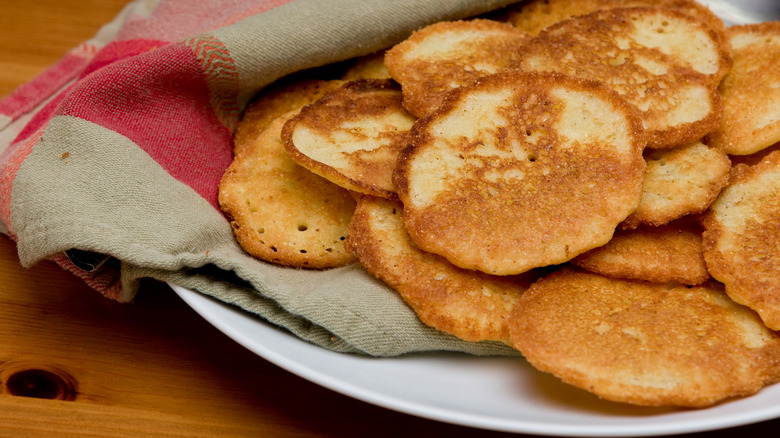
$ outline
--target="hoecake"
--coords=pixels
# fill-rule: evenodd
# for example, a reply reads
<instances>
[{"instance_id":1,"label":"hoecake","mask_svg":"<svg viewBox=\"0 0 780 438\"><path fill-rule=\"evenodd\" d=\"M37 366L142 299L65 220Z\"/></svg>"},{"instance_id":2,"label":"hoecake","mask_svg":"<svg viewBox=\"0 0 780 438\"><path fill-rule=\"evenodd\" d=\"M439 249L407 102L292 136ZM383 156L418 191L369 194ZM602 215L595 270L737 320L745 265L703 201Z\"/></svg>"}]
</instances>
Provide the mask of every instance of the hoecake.
<instances>
[{"instance_id":1,"label":"hoecake","mask_svg":"<svg viewBox=\"0 0 780 438\"><path fill-rule=\"evenodd\" d=\"M516 62L523 54L520 47L529 37L526 33L506 23L483 19L466 20L435 23L415 32L407 39L391 48L385 55L386 68L392 77L402 85L404 96L404 105L413 114L419 117L428 115L438 108L447 93L454 88L468 84L482 76L499 72L505 70Z\"/></svg>"},{"instance_id":2,"label":"hoecake","mask_svg":"<svg viewBox=\"0 0 780 438\"><path fill-rule=\"evenodd\" d=\"M714 278L725 284L726 291L735 301L750 307L760 314L767 326L774 330L780 330L780 152L772 152L757 164L751 166L740 164L734 167L730 182L704 216L703 250L708 269Z\"/></svg>"},{"instance_id":3,"label":"hoecake","mask_svg":"<svg viewBox=\"0 0 780 438\"><path fill-rule=\"evenodd\" d=\"M519 297L537 277L531 274L520 276L499 277L456 267L440 256L422 251L409 239L402 218L403 206L397 201L368 196L361 196L349 228L349 236L346 243L348 249L354 253L369 272L395 289L425 324L468 341L483 341L487 340L509 342L509 318L513 307Z\"/></svg>"},{"instance_id":4,"label":"hoecake","mask_svg":"<svg viewBox=\"0 0 780 438\"><path fill-rule=\"evenodd\" d=\"M421 249L442 255L457 266L499 275L518 274L537 267L564 262L585 251L604 244L611 238L616 226L636 208L641 197L645 166L642 156L644 137L636 111L615 93L598 83L549 74L507 72L484 77L473 84L454 90L436 113L417 122L413 128L410 146L401 153L394 176L395 186L404 205L404 221L412 239Z\"/></svg>"},{"instance_id":5,"label":"hoecake","mask_svg":"<svg viewBox=\"0 0 780 438\"><path fill-rule=\"evenodd\" d=\"M780 141L780 21L729 27L727 33L731 46L733 66L720 85L719 90L723 98L723 121L719 128L707 137L707 143L733 155L746 155L755 153Z\"/></svg>"},{"instance_id":6,"label":"hoecake","mask_svg":"<svg viewBox=\"0 0 780 438\"><path fill-rule=\"evenodd\" d=\"M601 81L626 99L640 111L644 127L648 136L648 146L658 148L681 146L699 140L719 126L722 110L720 97L717 91L718 84L730 67L731 60L719 34L702 22L673 10L657 8L617 8L598 11L562 21L547 28L523 46L517 67L526 71L548 71Z\"/></svg>"},{"instance_id":7,"label":"hoecake","mask_svg":"<svg viewBox=\"0 0 780 438\"><path fill-rule=\"evenodd\" d=\"M251 103L247 113L257 115L245 117L238 128L244 135L236 138L237 152L233 161L220 180L218 198L221 209L229 220L236 238L243 249L256 258L280 265L308 268L328 268L346 265L355 261L355 257L343 247L348 225L355 207L355 201L352 193L312 173L295 163L287 154L281 140L281 129L288 119L297 113L295 109L270 121L262 116L267 109L290 106L292 102L308 101L330 85L323 83L317 84L308 81L299 85L292 85L277 95L283 100L269 106L268 98Z\"/></svg>"},{"instance_id":8,"label":"hoecake","mask_svg":"<svg viewBox=\"0 0 780 438\"><path fill-rule=\"evenodd\" d=\"M513 313L510 334L513 344L538 369L555 375L565 382L591 392L604 399L648 406L666 406L707 407L729 398L754 394L763 387L780 380L780 337L765 326L753 311L732 301L716 282L690 287L681 285L610 279L601 275L563 268L534 283L520 298Z\"/></svg>"},{"instance_id":9,"label":"hoecake","mask_svg":"<svg viewBox=\"0 0 780 438\"><path fill-rule=\"evenodd\" d=\"M286 123L282 131L282 138L287 152L293 160L302 166L344 188L361 193L390 198L395 197L392 176L398 154L406 145L409 131L416 118L407 112L402 105L402 95L398 84L389 79L364 79L347 82L326 94L315 102L302 108L300 112Z\"/></svg>"}]
</instances>

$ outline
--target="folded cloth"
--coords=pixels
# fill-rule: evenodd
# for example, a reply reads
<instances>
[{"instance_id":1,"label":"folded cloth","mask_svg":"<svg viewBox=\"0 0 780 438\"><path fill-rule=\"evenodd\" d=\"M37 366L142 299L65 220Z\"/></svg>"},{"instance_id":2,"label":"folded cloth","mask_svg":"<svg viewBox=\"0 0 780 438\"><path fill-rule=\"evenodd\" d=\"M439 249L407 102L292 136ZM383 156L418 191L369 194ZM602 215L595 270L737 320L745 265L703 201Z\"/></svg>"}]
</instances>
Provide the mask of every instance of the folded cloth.
<instances>
[{"instance_id":1,"label":"folded cloth","mask_svg":"<svg viewBox=\"0 0 780 438\"><path fill-rule=\"evenodd\" d=\"M511 0L229 0L135 0L111 23L40 76L0 101L0 217L4 233L16 241L20 260L25 267L47 258L77 275L107 297L124 302L132 300L143 277L181 285L235 305L306 340L336 351L381 356L427 351L454 351L480 355L516 355L514 351L501 343L466 343L422 324L396 293L367 274L359 264L325 271L302 270L279 267L253 259L238 246L217 203L217 183L232 159L232 133L247 102L263 87L292 72L368 54L395 44L414 30L432 22L469 17L505 6Z\"/></svg>"}]
</instances>

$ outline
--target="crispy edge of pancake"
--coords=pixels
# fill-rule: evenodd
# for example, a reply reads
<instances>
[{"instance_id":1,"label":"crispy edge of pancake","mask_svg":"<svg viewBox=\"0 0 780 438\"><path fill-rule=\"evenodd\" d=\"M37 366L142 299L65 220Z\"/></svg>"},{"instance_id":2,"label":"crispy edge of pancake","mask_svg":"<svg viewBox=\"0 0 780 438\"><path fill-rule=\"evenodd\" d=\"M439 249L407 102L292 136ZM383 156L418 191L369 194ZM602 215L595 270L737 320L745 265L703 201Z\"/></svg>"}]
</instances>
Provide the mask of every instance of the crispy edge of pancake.
<instances>
[{"instance_id":1,"label":"crispy edge of pancake","mask_svg":"<svg viewBox=\"0 0 780 438\"><path fill-rule=\"evenodd\" d=\"M468 84L482 76L504 70L513 63L516 57L521 56L520 47L530 36L507 23L491 20L478 18L469 20L447 21L432 24L414 32L410 37L394 46L385 53L385 65L391 77L402 85L405 107L417 117L423 117L432 113L442 102L448 92L454 88ZM441 37L455 39L459 50L454 52L449 44L446 50L439 47L429 47ZM427 56L414 56L415 53L420 52L424 48ZM483 37L475 40L473 35L480 35ZM471 38L463 38L462 34L467 34Z\"/></svg>"},{"instance_id":2,"label":"crispy edge of pancake","mask_svg":"<svg viewBox=\"0 0 780 438\"><path fill-rule=\"evenodd\" d=\"M359 198L357 207L349 226L349 232L346 244L347 248L356 255L367 271L394 289L415 312L423 323L467 341L499 341L507 344L509 316L518 298L537 277L536 273L512 277L494 277L480 272L464 270L456 267L440 256L424 252L414 245L405 230L402 217L403 205L398 201L364 195Z\"/></svg>"},{"instance_id":3,"label":"crispy edge of pancake","mask_svg":"<svg viewBox=\"0 0 780 438\"><path fill-rule=\"evenodd\" d=\"M715 282L692 287L613 279L595 274L564 268L536 282L523 294L514 310L510 333L512 344L538 369L556 376L566 383L591 392L604 399L646 406L665 406L706 407L730 398L750 395L780 378L780 341L777 334L766 328L754 312L731 301L722 291L722 286Z\"/></svg>"},{"instance_id":4,"label":"crispy edge of pancake","mask_svg":"<svg viewBox=\"0 0 780 438\"><path fill-rule=\"evenodd\" d=\"M723 103L723 121L718 128L707 136L706 142L732 155L747 155L755 153L780 141L780 77L780 72L777 67L777 60L780 55L780 22L776 21L736 26L727 29L727 35L731 42L732 68L722 81L719 88ZM747 37L756 40L750 43L738 41ZM758 119L762 119L763 126L755 126Z\"/></svg>"},{"instance_id":5,"label":"crispy edge of pancake","mask_svg":"<svg viewBox=\"0 0 780 438\"><path fill-rule=\"evenodd\" d=\"M283 78L263 90L246 108L243 114L241 122L237 125L233 140L234 148L234 155L240 155L246 145L250 144L269 124L279 117L289 112L300 108L315 101L331 90L341 85L342 81L332 80Z\"/></svg>"},{"instance_id":6,"label":"crispy edge of pancake","mask_svg":"<svg viewBox=\"0 0 780 438\"><path fill-rule=\"evenodd\" d=\"M711 275L726 286L726 291L734 301L749 306L759 313L767 325L774 330L780 329L780 150L767 155L759 164L751 166L741 164L734 166L730 183L701 219L704 226L703 241L704 257Z\"/></svg>"},{"instance_id":7,"label":"crispy edge of pancake","mask_svg":"<svg viewBox=\"0 0 780 438\"><path fill-rule=\"evenodd\" d=\"M634 108L600 83L553 74L512 71L483 77L473 84L454 90L435 114L416 123L412 130L412 143L400 154L394 175L396 190L405 207L404 220L413 241L424 250L442 255L455 265L496 275L518 274L530 269L564 262L587 250L603 245L611 238L615 228L639 203L645 166L641 153L645 143L640 121ZM626 143L594 146L585 151L579 146L547 148L555 123L572 121L569 141L576 143L591 135L575 134L582 126L573 120L575 112L553 102L549 92L572 94L572 102L585 95L610 108L609 120L596 122L595 114L590 121L611 125L615 134L618 121L623 125ZM500 111L481 97L489 92L510 93L514 113L508 115L504 106L500 118L513 121L501 129L489 126L471 127L466 131L477 133L471 138L451 130L457 126L466 128L468 121L454 123L453 118L463 114L489 121L486 115L461 108L472 105L474 99L492 112ZM498 173L492 182L485 178L460 174L462 169L479 173L487 171L468 163L484 159L478 151L497 149L488 167ZM430 149L445 149L436 165L414 162L429 156L438 159ZM445 175L457 183L461 194L453 194L441 178ZM458 145L440 146L444 134L454 136ZM485 138L490 129L500 133L503 140L494 144L494 138ZM578 203L574 205L560 202L576 194ZM442 188L438 191L426 186L435 181L441 181ZM593 176L590 187L581 182L584 174ZM526 180L528 174L535 175L538 185ZM559 176L571 178L568 184L560 184ZM521 157L517 149L524 146L528 148ZM498 162L501 155L508 163ZM527 120L520 121L521 112Z\"/></svg>"},{"instance_id":8,"label":"crispy edge of pancake","mask_svg":"<svg viewBox=\"0 0 780 438\"><path fill-rule=\"evenodd\" d=\"M704 260L702 250L702 230L693 220L685 218L659 227L644 226L631 230L618 230L610 241L605 245L580 255L572 260L573 264L589 271L614 278L649 281L658 283L677 282L688 285L697 285L711 279Z\"/></svg>"},{"instance_id":9,"label":"crispy edge of pancake","mask_svg":"<svg viewBox=\"0 0 780 438\"><path fill-rule=\"evenodd\" d=\"M235 236L240 246L253 257L279 265L303 268L323 269L348 265L357 259L343 247L348 229L348 224L355 207L355 202L352 194L299 166L288 157L281 143L280 133L283 123L296 112L293 111L272 121L254 138L245 137L246 144L242 153L234 159L220 180L218 197L220 208L229 220ZM261 178L254 164L259 160L263 160L262 166L273 167L273 171L266 169L263 174L266 179ZM263 197L261 205L251 205L248 195ZM268 216L259 230L254 222L260 215Z\"/></svg>"},{"instance_id":10,"label":"crispy edge of pancake","mask_svg":"<svg viewBox=\"0 0 780 438\"><path fill-rule=\"evenodd\" d=\"M398 84L390 79L362 79L348 82L329 92L314 103L306 106L286 123L282 130L282 140L288 154L295 162L316 174L340 186L355 192L388 198L396 198L391 178L397 155L407 142L408 130L397 130L395 125L390 131L380 133L379 138L390 141L386 144L371 150L343 150L332 135L346 130L343 125L355 119L355 114L375 115L379 113L395 115L397 119L409 122L409 129L414 121L413 116L407 113L401 103L402 96ZM321 159L311 156L309 149L295 142L296 131L298 128L310 129L325 137L332 137L327 139L334 152ZM389 153L390 158L373 162L366 158L381 152ZM368 134L355 127L357 132L349 132L355 138L364 137ZM342 157L347 164L337 165L335 157ZM371 94L384 93L384 99L372 98ZM380 178L386 174L386 179Z\"/></svg>"},{"instance_id":11,"label":"crispy edge of pancake","mask_svg":"<svg viewBox=\"0 0 780 438\"><path fill-rule=\"evenodd\" d=\"M659 226L687 215L698 214L704 211L716 198L728 181L731 164L728 156L719 149L708 147L699 141L686 146L670 149L646 150L644 155L647 163L642 199L638 207L620 226L624 229L631 229L643 224Z\"/></svg>"}]
</instances>

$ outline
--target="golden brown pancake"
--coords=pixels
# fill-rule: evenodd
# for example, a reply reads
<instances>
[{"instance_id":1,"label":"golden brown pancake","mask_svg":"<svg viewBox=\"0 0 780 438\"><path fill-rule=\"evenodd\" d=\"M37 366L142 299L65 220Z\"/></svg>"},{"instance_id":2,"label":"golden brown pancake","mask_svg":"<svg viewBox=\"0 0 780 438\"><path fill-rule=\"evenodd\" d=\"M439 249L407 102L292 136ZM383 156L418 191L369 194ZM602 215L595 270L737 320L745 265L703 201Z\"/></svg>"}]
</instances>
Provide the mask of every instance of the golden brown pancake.
<instances>
[{"instance_id":1,"label":"golden brown pancake","mask_svg":"<svg viewBox=\"0 0 780 438\"><path fill-rule=\"evenodd\" d=\"M481 76L502 71L515 62L523 53L518 49L528 38L527 34L506 23L483 19L476 19L467 21L441 22L424 28L414 33L406 40L396 45L386 53L385 60L386 67L391 76L403 86L404 106L413 114L419 117L426 116L436 109L450 90L469 83Z\"/></svg>"},{"instance_id":2,"label":"golden brown pancake","mask_svg":"<svg viewBox=\"0 0 780 438\"><path fill-rule=\"evenodd\" d=\"M234 137L234 155L240 155L244 147L252 144L255 138L273 121L279 117L291 111L300 109L304 105L314 102L326 93L340 85L341 81L327 81L316 79L310 79L298 80L285 78L273 84L264 90L244 111L242 122L238 124Z\"/></svg>"},{"instance_id":3,"label":"golden brown pancake","mask_svg":"<svg viewBox=\"0 0 780 438\"><path fill-rule=\"evenodd\" d=\"M551 71L604 82L641 111L644 127L648 134L648 146L658 148L680 146L697 141L718 127L722 110L717 85L730 66L730 60L716 33L702 22L668 9L646 8L618 8L598 11L583 16L568 19L547 28L524 45L518 67L527 71Z\"/></svg>"},{"instance_id":4,"label":"golden brown pancake","mask_svg":"<svg viewBox=\"0 0 780 438\"><path fill-rule=\"evenodd\" d=\"M672 149L646 150L645 157L647 164L642 199L638 208L621 224L622 228L631 229L641 224L662 225L689 214L697 214L705 210L715 199L727 182L731 164L727 155L718 149L708 147L699 141L689 145Z\"/></svg>"},{"instance_id":5,"label":"golden brown pancake","mask_svg":"<svg viewBox=\"0 0 780 438\"><path fill-rule=\"evenodd\" d=\"M732 397L749 395L780 378L780 340L777 334L767 329L753 311L730 300L717 282L691 287L612 279L596 274L564 269L534 283L521 297L513 312L510 334L513 344L538 369L555 375L565 382L591 392L604 399L648 406L672 405L690 407L706 407Z\"/></svg>"},{"instance_id":6,"label":"golden brown pancake","mask_svg":"<svg viewBox=\"0 0 780 438\"><path fill-rule=\"evenodd\" d=\"M535 277L529 276L495 277L480 272L465 270L455 267L442 257L421 251L410 240L404 226L402 216L403 205L397 201L363 195L360 199L350 226L346 247L354 253L369 272L395 289L425 324L468 341L481 341L485 340L508 341L508 321L513 305Z\"/></svg>"},{"instance_id":7,"label":"golden brown pancake","mask_svg":"<svg viewBox=\"0 0 780 438\"><path fill-rule=\"evenodd\" d=\"M587 252L572 260L573 264L592 272L615 278L650 281L659 283L676 282L689 285L701 284L710 278L702 253L702 230L690 220L683 219L658 227L644 226L631 230L618 230L610 241L605 245Z\"/></svg>"},{"instance_id":8,"label":"golden brown pancake","mask_svg":"<svg viewBox=\"0 0 780 438\"><path fill-rule=\"evenodd\" d=\"M734 167L731 181L711 207L704 218L703 250L708 269L714 278L725 284L726 291L733 300L750 307L760 314L767 326L775 330L780 329L780 152L773 152L765 157L763 161L753 166L741 164Z\"/></svg>"},{"instance_id":9,"label":"golden brown pancake","mask_svg":"<svg viewBox=\"0 0 780 438\"><path fill-rule=\"evenodd\" d=\"M729 27L727 34L732 46L733 67L723 80L719 89L723 99L723 122L717 130L708 137L707 143L719 148L730 154L737 155L753 154L780 141L780 67L777 62L780 57L780 21Z\"/></svg>"},{"instance_id":10,"label":"golden brown pancake","mask_svg":"<svg viewBox=\"0 0 780 438\"><path fill-rule=\"evenodd\" d=\"M308 171L291 160L285 151L280 136L282 127L295 111L274 120L260 132L256 138L242 137L241 154L237 155L221 179L219 187L219 203L222 210L230 220L236 240L251 255L262 260L286 266L313 268L326 268L346 265L355 261L355 257L344 248L343 241L346 236L348 224L355 207L355 200L350 192ZM256 119L246 119L241 123L255 123Z\"/></svg>"},{"instance_id":11,"label":"golden brown pancake","mask_svg":"<svg viewBox=\"0 0 780 438\"><path fill-rule=\"evenodd\" d=\"M305 107L284 126L282 136L286 150L293 160L304 167L345 188L361 193L390 198L395 196L392 174L398 154L407 142L409 130L416 119L403 108L401 91L397 84L389 79L367 79L348 82L327 94L316 102Z\"/></svg>"},{"instance_id":12,"label":"golden brown pancake","mask_svg":"<svg viewBox=\"0 0 780 438\"><path fill-rule=\"evenodd\" d=\"M436 113L414 124L410 146L400 155L394 178L395 185L404 207L404 221L412 239L421 249L441 255L457 266L497 275L519 274L533 268L564 262L585 251L605 244L611 237L616 226L636 208L640 200L645 164L642 155L644 137L635 110L617 95L600 84L549 74L506 72L480 78L473 84L454 90Z\"/></svg>"},{"instance_id":13,"label":"golden brown pancake","mask_svg":"<svg viewBox=\"0 0 780 438\"><path fill-rule=\"evenodd\" d=\"M536 35L545 28L560 21L577 16L585 15L594 11L622 7L650 7L669 8L696 18L705 22L714 29L721 32L726 28L722 20L705 6L693 0L529 0L510 6L506 16L507 21L532 35Z\"/></svg>"}]
</instances>

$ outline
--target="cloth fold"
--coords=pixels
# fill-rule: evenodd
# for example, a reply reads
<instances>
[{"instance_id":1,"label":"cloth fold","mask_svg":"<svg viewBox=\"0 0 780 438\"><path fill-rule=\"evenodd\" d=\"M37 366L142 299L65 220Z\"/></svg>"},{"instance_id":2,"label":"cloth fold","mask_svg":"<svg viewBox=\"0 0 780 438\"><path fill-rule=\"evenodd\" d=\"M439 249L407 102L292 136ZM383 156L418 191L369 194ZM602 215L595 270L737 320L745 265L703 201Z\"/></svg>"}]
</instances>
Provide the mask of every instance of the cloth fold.
<instances>
[{"instance_id":1,"label":"cloth fold","mask_svg":"<svg viewBox=\"0 0 780 438\"><path fill-rule=\"evenodd\" d=\"M455 351L478 355L518 355L514 350L500 343L467 343L423 325L397 294L365 272L359 264L326 271L299 270L271 265L249 257L237 244L217 202L217 184L232 159L232 133L246 104L264 87L287 74L352 58L387 48L429 22L465 18L503 7L512 0L391 0L249 0L189 2L181 0L137 0L129 4L115 20L41 76L0 101L0 216L3 232L16 241L21 264L28 266L45 259L51 259L109 298L125 302L133 299L142 277L178 284L233 304L308 341L339 352L384 356L427 351Z\"/></svg>"}]
</instances>

